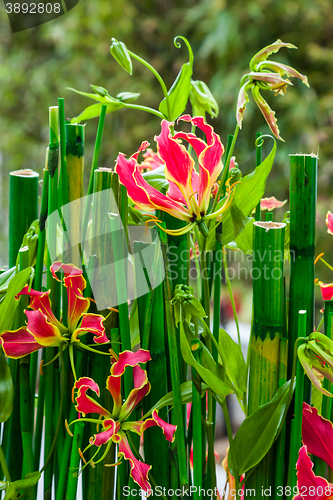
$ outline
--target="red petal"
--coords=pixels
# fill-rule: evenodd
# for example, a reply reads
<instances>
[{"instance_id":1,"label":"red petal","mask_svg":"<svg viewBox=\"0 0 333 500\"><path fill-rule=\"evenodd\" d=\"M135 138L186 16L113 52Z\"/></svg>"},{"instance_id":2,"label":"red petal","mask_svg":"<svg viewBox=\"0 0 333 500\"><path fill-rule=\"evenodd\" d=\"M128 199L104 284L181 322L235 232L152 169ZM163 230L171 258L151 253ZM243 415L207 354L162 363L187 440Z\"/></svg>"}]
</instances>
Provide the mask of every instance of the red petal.
<instances>
[{"instance_id":1,"label":"red petal","mask_svg":"<svg viewBox=\"0 0 333 500\"><path fill-rule=\"evenodd\" d=\"M333 284L324 284L323 282L319 281L318 284L320 286L322 295L324 301L327 300L331 300L333 297Z\"/></svg>"},{"instance_id":2,"label":"red petal","mask_svg":"<svg viewBox=\"0 0 333 500\"><path fill-rule=\"evenodd\" d=\"M59 346L61 342L61 336L59 331L57 327L47 321L47 317L40 310L32 311L25 311L28 319L27 329L33 336L38 343L42 346L48 347L49 346Z\"/></svg>"},{"instance_id":3,"label":"red petal","mask_svg":"<svg viewBox=\"0 0 333 500\"><path fill-rule=\"evenodd\" d=\"M122 404L121 385L121 376L114 376L110 375L107 379L106 386L110 393L113 399L114 403L112 414L113 418L118 418L121 408Z\"/></svg>"},{"instance_id":4,"label":"red petal","mask_svg":"<svg viewBox=\"0 0 333 500\"><path fill-rule=\"evenodd\" d=\"M328 233L333 235L333 215L329 210L326 215L326 217L325 221L327 225L327 231Z\"/></svg>"},{"instance_id":5,"label":"red petal","mask_svg":"<svg viewBox=\"0 0 333 500\"><path fill-rule=\"evenodd\" d=\"M119 416L119 420L127 420L127 419L134 409L139 403L150 391L151 387L147 377L147 372L138 366L134 366L133 371L134 389L130 393L126 400L123 404Z\"/></svg>"},{"instance_id":6,"label":"red petal","mask_svg":"<svg viewBox=\"0 0 333 500\"><path fill-rule=\"evenodd\" d=\"M89 332L95 334L93 339L95 343L108 343L109 341L105 333L105 328L103 322L105 318L100 315L90 313L88 314L83 314L82 320L79 328L75 330L72 336L72 339L75 340L79 337Z\"/></svg>"},{"instance_id":7,"label":"red petal","mask_svg":"<svg viewBox=\"0 0 333 500\"><path fill-rule=\"evenodd\" d=\"M46 316L49 322L54 324L61 331L66 331L66 329L57 319L52 311L50 297L49 299L50 290L46 292L42 292L36 291L32 289L29 292L29 287L27 284L21 291L17 296L18 297L22 295L27 295L31 298L29 308L36 310L40 309L42 313Z\"/></svg>"},{"instance_id":8,"label":"red petal","mask_svg":"<svg viewBox=\"0 0 333 500\"><path fill-rule=\"evenodd\" d=\"M112 419L105 419L103 422L103 427L107 429L106 430L94 435L94 436L89 439L90 443L95 445L99 447L100 446L107 443L112 437L113 435L117 433L120 427L120 423L118 421L117 423Z\"/></svg>"},{"instance_id":9,"label":"red petal","mask_svg":"<svg viewBox=\"0 0 333 500\"><path fill-rule=\"evenodd\" d=\"M78 390L78 394L75 399L76 399L76 408L79 413L87 414L90 413L96 413L101 415L105 417L111 417L110 413L98 403L93 400L93 399L86 395L87 390L90 389L96 393L99 397L99 387L94 381L94 380L88 377L82 377L76 381L74 387Z\"/></svg>"},{"instance_id":10,"label":"red petal","mask_svg":"<svg viewBox=\"0 0 333 500\"><path fill-rule=\"evenodd\" d=\"M128 351L124 351L119 354L119 358L117 362L112 365L111 370L111 374L114 376L119 376L123 374L127 365L133 367L141 363L145 363L151 359L150 352L146 350L141 349L136 352Z\"/></svg>"},{"instance_id":11,"label":"red petal","mask_svg":"<svg viewBox=\"0 0 333 500\"><path fill-rule=\"evenodd\" d=\"M312 469L314 465L307 453L307 448L304 444L299 451L299 457L296 465L297 471L297 479L298 477L297 485L301 495L296 496L295 499L298 498L304 500L310 499L315 500L323 500L332 498L333 492L333 485L329 484L324 478L315 475ZM329 490L328 494L325 493Z\"/></svg>"},{"instance_id":12,"label":"red petal","mask_svg":"<svg viewBox=\"0 0 333 500\"><path fill-rule=\"evenodd\" d=\"M141 425L140 434L141 434L147 429L151 427L157 426L161 428L165 437L169 442L173 442L175 438L174 435L177 429L177 426L168 423L158 416L158 413L155 409L152 414L152 418L145 420Z\"/></svg>"},{"instance_id":13,"label":"red petal","mask_svg":"<svg viewBox=\"0 0 333 500\"><path fill-rule=\"evenodd\" d=\"M181 191L177 185L177 184L169 180L169 188L167 192L167 196L173 200L186 204L186 201ZM193 168L192 175L192 185L193 193L194 193L193 197L197 203L198 198L199 184L199 175Z\"/></svg>"},{"instance_id":14,"label":"red petal","mask_svg":"<svg viewBox=\"0 0 333 500\"><path fill-rule=\"evenodd\" d=\"M28 332L25 327L19 329L14 331L6 331L1 334L0 339L1 344L3 349L6 356L10 358L17 359L27 355L34 352L43 347L39 344L37 342L33 335Z\"/></svg>"},{"instance_id":15,"label":"red petal","mask_svg":"<svg viewBox=\"0 0 333 500\"><path fill-rule=\"evenodd\" d=\"M116 172L118 173L120 182L127 188L128 196L139 206L144 210L161 209L180 219L190 221L190 213L181 204L172 200L154 188L142 177L136 159L140 150L128 159L121 153L117 157Z\"/></svg>"},{"instance_id":16,"label":"red petal","mask_svg":"<svg viewBox=\"0 0 333 500\"><path fill-rule=\"evenodd\" d=\"M122 438L119 444L119 450L118 455L123 455L125 459L130 461L130 465L131 469L130 474L134 481L145 491L151 490L150 485L148 478L148 473L151 468L152 467L136 459L134 455L129 446L126 436L122 432Z\"/></svg>"},{"instance_id":17,"label":"red petal","mask_svg":"<svg viewBox=\"0 0 333 500\"><path fill-rule=\"evenodd\" d=\"M307 403L303 403L302 437L303 442L307 447L308 453L313 454L326 462L332 470L333 468L333 426L331 422L318 415L317 409L308 405Z\"/></svg>"}]
</instances>

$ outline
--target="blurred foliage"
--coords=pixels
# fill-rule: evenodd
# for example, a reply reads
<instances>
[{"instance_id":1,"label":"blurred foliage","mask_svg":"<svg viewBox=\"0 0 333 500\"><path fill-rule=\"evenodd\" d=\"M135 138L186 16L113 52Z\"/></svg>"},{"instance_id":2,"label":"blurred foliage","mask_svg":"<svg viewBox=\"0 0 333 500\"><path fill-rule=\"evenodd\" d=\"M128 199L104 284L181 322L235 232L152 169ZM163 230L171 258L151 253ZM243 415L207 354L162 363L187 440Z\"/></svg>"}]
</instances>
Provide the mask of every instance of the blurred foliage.
<instances>
[{"instance_id":1,"label":"blurred foliage","mask_svg":"<svg viewBox=\"0 0 333 500\"><path fill-rule=\"evenodd\" d=\"M90 104L89 100L65 89L70 86L89 93L91 83L107 88L111 95L126 91L141 93L138 103L157 107L163 96L157 82L151 73L134 61L132 77L121 69L111 56L109 50L112 37L125 42L128 48L148 60L160 73L170 87L181 66L187 59L186 46L178 50L172 43L176 35L186 36L191 43L195 57L193 78L208 84L220 108L220 115L211 122L225 143L235 126L235 110L240 79L247 70L250 59L258 50L280 38L297 46L298 50L282 50L271 58L290 65L309 77L310 90L296 80L285 96L264 95L276 113L282 137L287 142L278 144L276 161L269 179L266 195L283 199L288 198L289 168L288 153L320 151L318 220L319 232L324 235L326 209L332 208L329 189L333 179L333 93L332 89L333 73L333 5L331 0L246 0L154 0L121 0L90 2L81 0L77 7L64 16L42 26L12 35L3 4L0 8L0 136L1 171L3 182L8 171L20 168L33 168L42 173L45 151L48 141L48 107L57 104L57 97L65 97L66 115L70 119ZM153 138L159 129L159 118L138 111L121 110L107 116L100 161L101 166L112 166L119 151L131 155L144 139L154 143ZM248 105L236 149L237 162L245 173L253 168L255 132L269 133L269 129L252 100ZM86 129L86 180L89 174L97 123L95 119L88 122ZM320 236L318 249L323 249L332 242Z\"/></svg>"}]
</instances>

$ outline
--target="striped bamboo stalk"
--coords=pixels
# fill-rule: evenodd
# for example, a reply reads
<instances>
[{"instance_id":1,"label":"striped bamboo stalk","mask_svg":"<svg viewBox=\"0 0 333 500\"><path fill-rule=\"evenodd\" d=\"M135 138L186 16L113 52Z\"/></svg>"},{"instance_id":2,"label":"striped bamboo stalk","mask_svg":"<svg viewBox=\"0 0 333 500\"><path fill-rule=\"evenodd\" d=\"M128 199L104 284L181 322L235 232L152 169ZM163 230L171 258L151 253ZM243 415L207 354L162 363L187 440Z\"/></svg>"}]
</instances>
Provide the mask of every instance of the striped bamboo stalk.
<instances>
[{"instance_id":1,"label":"striped bamboo stalk","mask_svg":"<svg viewBox=\"0 0 333 500\"><path fill-rule=\"evenodd\" d=\"M276 445L275 478L275 485L274 500L280 500L281 496L279 487L284 487L285 463L285 440L286 428L285 423L278 437ZM279 362L278 383L278 388L282 387L287 380L287 372L288 350L288 341L286 337L281 337L280 342Z\"/></svg>"},{"instance_id":2,"label":"striped bamboo stalk","mask_svg":"<svg viewBox=\"0 0 333 500\"><path fill-rule=\"evenodd\" d=\"M31 169L23 169L10 172L9 187L9 268L15 266L18 252L21 245L23 237L29 228L30 224L38 217L38 184L39 174Z\"/></svg>"},{"instance_id":3,"label":"striped bamboo stalk","mask_svg":"<svg viewBox=\"0 0 333 500\"><path fill-rule=\"evenodd\" d=\"M201 385L200 378L194 368L192 368L192 403L193 425L193 485L198 488L195 491L193 496L194 500L199 500L201 496L199 488L202 488L203 482L203 466L202 459L203 455L202 444L202 436L201 407ZM198 340L192 340L192 346L191 346L193 354L196 360L200 362L201 352L202 348Z\"/></svg>"},{"instance_id":4,"label":"striped bamboo stalk","mask_svg":"<svg viewBox=\"0 0 333 500\"><path fill-rule=\"evenodd\" d=\"M250 360L248 410L250 416L259 406L270 401L277 391L279 383L279 359L280 339L284 334L284 236L286 224L269 222L254 222L253 254L253 333L250 346ZM246 488L255 489L256 496L260 496L261 488L267 488L271 486L274 491L274 458L273 449L269 452L246 482Z\"/></svg>"},{"instance_id":5,"label":"striped bamboo stalk","mask_svg":"<svg viewBox=\"0 0 333 500\"><path fill-rule=\"evenodd\" d=\"M261 143L257 145L256 146L256 167L261 164L262 160L262 145ZM261 220L261 214L260 202L259 202L256 208L255 217L256 222ZM257 132L256 135L256 140L258 140L261 136L262 134L259 132Z\"/></svg>"}]
</instances>

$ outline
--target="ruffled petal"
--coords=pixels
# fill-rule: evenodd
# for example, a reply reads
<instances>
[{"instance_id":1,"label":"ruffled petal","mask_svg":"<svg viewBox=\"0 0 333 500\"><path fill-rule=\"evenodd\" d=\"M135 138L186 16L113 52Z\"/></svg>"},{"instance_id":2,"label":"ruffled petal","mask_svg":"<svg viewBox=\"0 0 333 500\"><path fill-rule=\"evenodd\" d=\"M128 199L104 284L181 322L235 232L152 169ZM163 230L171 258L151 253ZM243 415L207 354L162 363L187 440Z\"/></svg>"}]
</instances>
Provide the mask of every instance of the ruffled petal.
<instances>
[{"instance_id":1,"label":"ruffled petal","mask_svg":"<svg viewBox=\"0 0 333 500\"><path fill-rule=\"evenodd\" d=\"M35 339L40 345L45 347L54 346L59 346L62 341L61 335L57 327L48 321L46 315L39 310L34 311L30 311L26 310L25 312L28 319L27 328L28 331Z\"/></svg>"},{"instance_id":2,"label":"ruffled petal","mask_svg":"<svg viewBox=\"0 0 333 500\"><path fill-rule=\"evenodd\" d=\"M107 443L113 436L115 434L119 431L120 426L120 422L116 422L112 419L105 419L102 424L105 430L97 434L94 434L94 436L90 438L89 442L99 447L100 446Z\"/></svg>"},{"instance_id":3,"label":"ruffled petal","mask_svg":"<svg viewBox=\"0 0 333 500\"><path fill-rule=\"evenodd\" d=\"M266 198L262 198L260 201L260 208L262 211L267 210L271 211L272 210L276 208L279 208L283 206L287 203L287 200L281 201L277 200L273 195L272 197Z\"/></svg>"},{"instance_id":4,"label":"ruffled petal","mask_svg":"<svg viewBox=\"0 0 333 500\"><path fill-rule=\"evenodd\" d=\"M173 442L175 438L174 435L177 429L177 426L168 423L158 416L157 410L152 411L152 418L148 418L143 422L129 422L125 424L127 428L137 433L141 436L144 432L148 428L157 426L161 428L165 437L169 442Z\"/></svg>"},{"instance_id":5,"label":"ruffled petal","mask_svg":"<svg viewBox=\"0 0 333 500\"><path fill-rule=\"evenodd\" d=\"M119 416L119 420L123 421L127 419L134 409L139 403L150 391L151 387L147 377L147 372L138 366L134 366L133 371L134 389L130 393L126 400L123 404Z\"/></svg>"},{"instance_id":6,"label":"ruffled petal","mask_svg":"<svg viewBox=\"0 0 333 500\"><path fill-rule=\"evenodd\" d=\"M158 145L158 153L160 157L165 163L165 175L167 179L175 183L183 194L187 207L191 208L191 196L193 195L192 182L192 172L194 168L194 160L183 145L177 140L177 138L171 135L170 129L173 124L174 123L163 120L161 126L161 133L155 139Z\"/></svg>"},{"instance_id":7,"label":"ruffled petal","mask_svg":"<svg viewBox=\"0 0 333 500\"><path fill-rule=\"evenodd\" d=\"M93 339L95 343L103 344L110 342L105 333L105 328L103 322L105 318L100 315L90 313L88 314L83 314L81 323L79 328L76 329L72 335L72 340L79 340L79 337L89 332L95 334Z\"/></svg>"},{"instance_id":8,"label":"ruffled petal","mask_svg":"<svg viewBox=\"0 0 333 500\"><path fill-rule=\"evenodd\" d=\"M298 499L307 500L307 499L318 500L331 499L333 495L333 485L329 484L324 478L315 475L312 469L314 465L307 453L307 448L304 444L299 451L299 457L296 465L297 471L297 485L301 494L297 495L294 500Z\"/></svg>"},{"instance_id":9,"label":"ruffled petal","mask_svg":"<svg viewBox=\"0 0 333 500\"><path fill-rule=\"evenodd\" d=\"M25 327L23 327L14 331L5 331L1 334L0 339L1 344L5 354L9 358L18 359L34 352L43 347L43 346L38 343L32 334L29 333Z\"/></svg>"},{"instance_id":10,"label":"ruffled petal","mask_svg":"<svg viewBox=\"0 0 333 500\"><path fill-rule=\"evenodd\" d=\"M151 359L150 352L146 350L140 349L136 352L128 351L124 351L120 353L117 361L112 365L111 370L111 375L115 376L119 376L123 374L127 365L133 367L141 363L145 363Z\"/></svg>"},{"instance_id":11,"label":"ruffled petal","mask_svg":"<svg viewBox=\"0 0 333 500\"><path fill-rule=\"evenodd\" d=\"M259 91L259 87L255 85L251 89L255 101L263 115L266 121L272 132L278 139L283 141L280 135L278 126L277 125L277 121L275 117L275 113L270 107L263 97L261 95Z\"/></svg>"},{"instance_id":12,"label":"ruffled petal","mask_svg":"<svg viewBox=\"0 0 333 500\"><path fill-rule=\"evenodd\" d=\"M92 413L96 413L105 417L111 417L110 413L98 403L88 396L86 394L87 390L90 389L96 393L99 397L100 392L99 387L94 380L88 377L81 377L75 382L74 387L78 390L78 394L75 399L77 403L75 407L79 413L85 414Z\"/></svg>"},{"instance_id":13,"label":"ruffled petal","mask_svg":"<svg viewBox=\"0 0 333 500\"><path fill-rule=\"evenodd\" d=\"M56 326L61 332L65 332L66 328L58 321L54 314L52 310L50 298L49 299L50 290L46 292L41 292L31 289L29 292L29 287L27 284L16 297L23 295L27 295L30 297L30 301L29 308L36 310L40 310L47 317L48 321Z\"/></svg>"},{"instance_id":14,"label":"ruffled petal","mask_svg":"<svg viewBox=\"0 0 333 500\"><path fill-rule=\"evenodd\" d=\"M333 468L333 424L319 415L317 409L303 402L302 438L303 442L307 447L308 453L313 454L326 462L332 470Z\"/></svg>"},{"instance_id":15,"label":"ruffled petal","mask_svg":"<svg viewBox=\"0 0 333 500\"><path fill-rule=\"evenodd\" d=\"M113 399L114 404L113 408L112 415L114 418L118 418L120 413L122 404L121 383L121 376L114 376L110 375L107 379L106 386L111 395Z\"/></svg>"},{"instance_id":16,"label":"ruffled petal","mask_svg":"<svg viewBox=\"0 0 333 500\"><path fill-rule=\"evenodd\" d=\"M131 469L130 474L134 481L146 492L150 490L150 484L148 480L148 473L151 468L152 467L136 459L130 447L125 434L121 433L122 438L119 444L119 448L118 455L122 455L127 460L129 460Z\"/></svg>"},{"instance_id":17,"label":"ruffled petal","mask_svg":"<svg viewBox=\"0 0 333 500\"><path fill-rule=\"evenodd\" d=\"M323 282L319 281L318 284L320 287L322 295L324 301L327 300L331 300L333 297L333 283L331 284L324 284Z\"/></svg>"},{"instance_id":18,"label":"ruffled petal","mask_svg":"<svg viewBox=\"0 0 333 500\"><path fill-rule=\"evenodd\" d=\"M116 167L116 172L118 173L120 182L127 188L128 195L133 201L137 205L144 210L153 210L158 209L166 212L177 218L183 220L190 221L190 215L188 211L181 203L172 200L154 188L145 180L140 172L139 166L137 162L138 153L142 150L142 145L136 154L132 155L128 160L122 152L118 155Z\"/></svg>"}]
</instances>

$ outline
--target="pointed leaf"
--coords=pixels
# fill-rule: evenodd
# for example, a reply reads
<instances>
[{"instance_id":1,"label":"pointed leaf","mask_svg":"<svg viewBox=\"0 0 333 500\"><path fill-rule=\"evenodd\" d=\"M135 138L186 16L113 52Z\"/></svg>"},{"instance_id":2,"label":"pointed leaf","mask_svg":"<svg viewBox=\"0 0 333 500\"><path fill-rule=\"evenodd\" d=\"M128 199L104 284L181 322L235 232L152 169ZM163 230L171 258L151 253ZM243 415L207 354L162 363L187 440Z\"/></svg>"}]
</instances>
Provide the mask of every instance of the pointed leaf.
<instances>
[{"instance_id":1,"label":"pointed leaf","mask_svg":"<svg viewBox=\"0 0 333 500\"><path fill-rule=\"evenodd\" d=\"M168 121L175 121L184 111L186 107L191 89L192 66L189 61L183 65L174 82L172 86L168 92L170 109L170 113L169 115L166 97L162 100L159 106L159 111L161 111L164 115Z\"/></svg>"},{"instance_id":2,"label":"pointed leaf","mask_svg":"<svg viewBox=\"0 0 333 500\"><path fill-rule=\"evenodd\" d=\"M4 299L0 305L0 333L6 330L10 330L15 314L16 309L19 303L20 302L14 298L23 288L28 282L32 273L34 272L33 268L29 267L18 273L9 283L7 292Z\"/></svg>"},{"instance_id":3,"label":"pointed leaf","mask_svg":"<svg viewBox=\"0 0 333 500\"><path fill-rule=\"evenodd\" d=\"M102 103L98 103L100 104L95 104L87 107L80 115L71 119L71 123L79 123L82 121L91 119L100 116L102 105ZM123 103L119 101L115 101L114 103L107 105L106 113L109 113L117 110L124 107Z\"/></svg>"},{"instance_id":4,"label":"pointed leaf","mask_svg":"<svg viewBox=\"0 0 333 500\"><path fill-rule=\"evenodd\" d=\"M244 229L237 237L235 241L236 241L237 247L245 253L252 253L253 247L253 223L255 220L252 216L248 221Z\"/></svg>"},{"instance_id":5,"label":"pointed leaf","mask_svg":"<svg viewBox=\"0 0 333 500\"><path fill-rule=\"evenodd\" d=\"M269 402L261 406L243 421L234 439L232 450L230 448L229 463L229 467L233 476L235 468L239 476L245 473L258 464L268 452L277 437L283 422L285 413L287 412L290 402L290 385L291 381L289 379L277 392L273 399Z\"/></svg>"},{"instance_id":6,"label":"pointed leaf","mask_svg":"<svg viewBox=\"0 0 333 500\"><path fill-rule=\"evenodd\" d=\"M10 416L12 411L13 395L14 391L11 373L7 362L5 357L0 350L0 422L5 422Z\"/></svg>"},{"instance_id":7,"label":"pointed leaf","mask_svg":"<svg viewBox=\"0 0 333 500\"><path fill-rule=\"evenodd\" d=\"M164 166L160 166L162 167L157 167L157 168L150 171L144 172L142 175L145 180L153 187L159 191L165 193L169 186L169 184L164 174Z\"/></svg>"},{"instance_id":8,"label":"pointed leaf","mask_svg":"<svg viewBox=\"0 0 333 500\"><path fill-rule=\"evenodd\" d=\"M223 349L226 354L226 364L227 374L234 386L237 390L237 395L242 401L244 395L247 391L247 371L246 366L242 352L240 347L230 336L224 329L219 329L219 344L221 349Z\"/></svg>"},{"instance_id":9,"label":"pointed leaf","mask_svg":"<svg viewBox=\"0 0 333 500\"><path fill-rule=\"evenodd\" d=\"M13 266L13 267L7 270L0 275L0 292L1 294L6 292L8 288L8 285L10 281L15 275L16 266Z\"/></svg>"}]
</instances>

